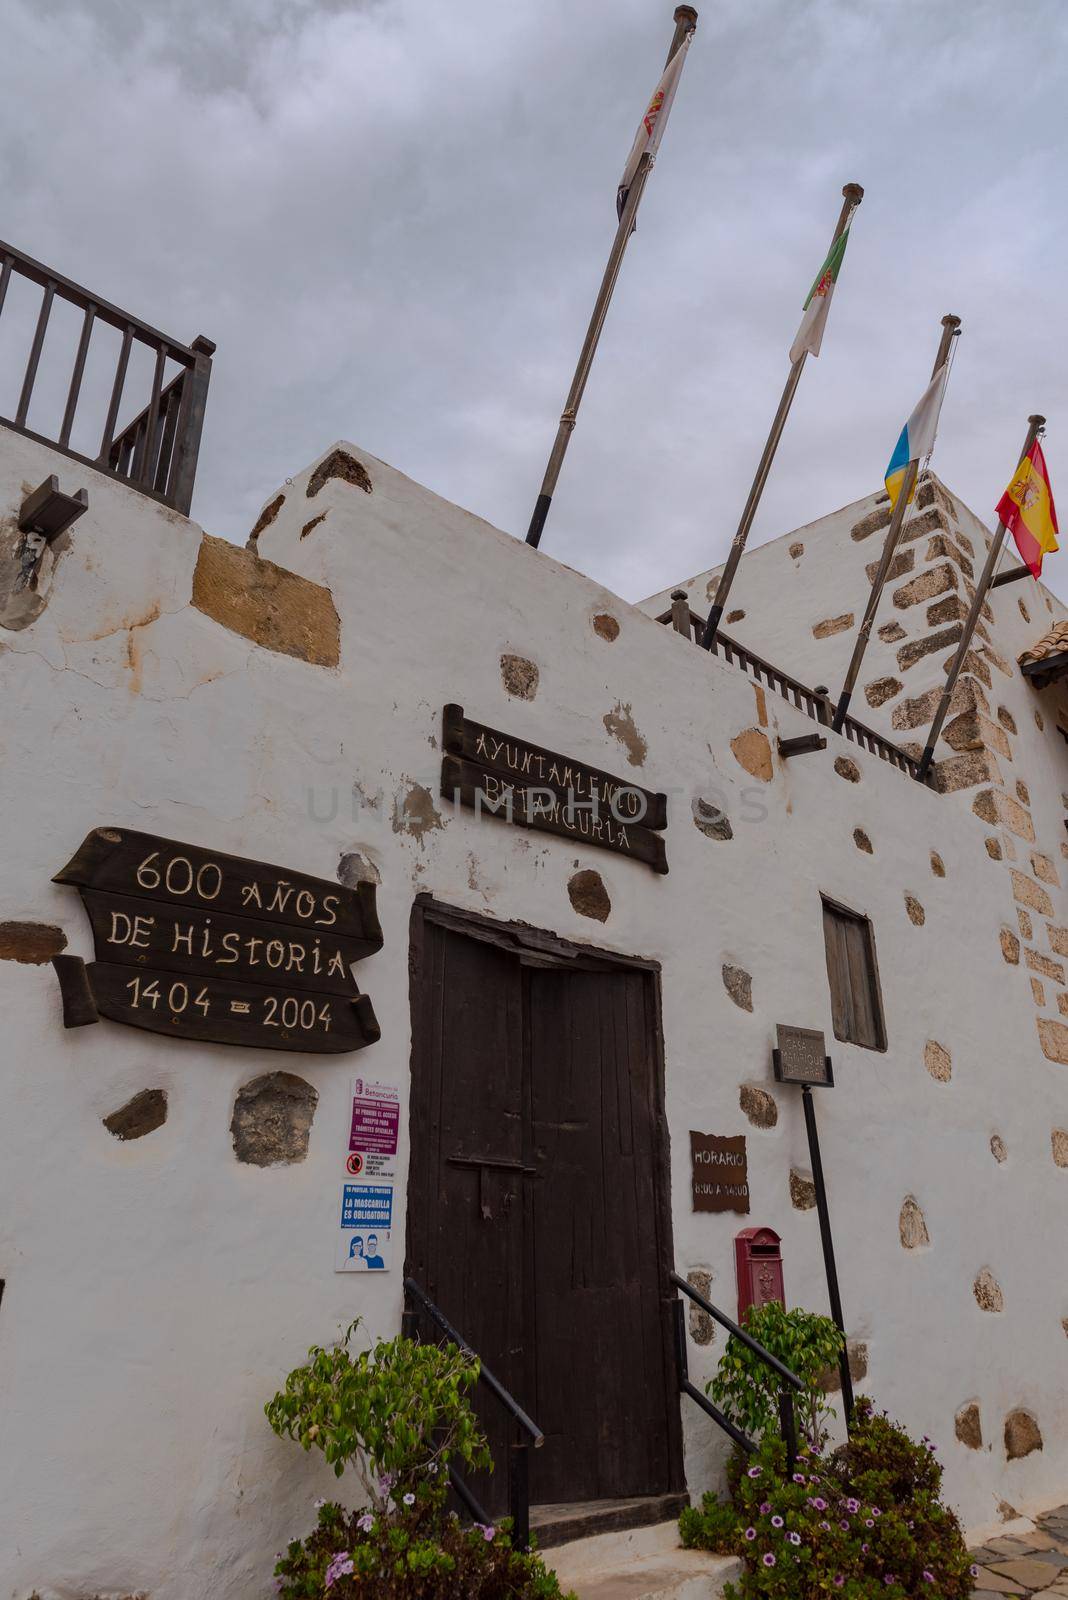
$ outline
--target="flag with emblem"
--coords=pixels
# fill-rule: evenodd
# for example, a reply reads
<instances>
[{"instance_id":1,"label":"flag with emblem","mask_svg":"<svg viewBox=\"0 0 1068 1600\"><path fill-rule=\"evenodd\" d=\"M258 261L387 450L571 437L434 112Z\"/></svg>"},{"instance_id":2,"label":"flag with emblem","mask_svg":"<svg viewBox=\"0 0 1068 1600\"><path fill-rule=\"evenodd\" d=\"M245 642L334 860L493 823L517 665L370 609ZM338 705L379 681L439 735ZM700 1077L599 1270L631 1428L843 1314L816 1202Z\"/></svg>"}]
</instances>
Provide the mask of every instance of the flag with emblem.
<instances>
[{"instance_id":1,"label":"flag with emblem","mask_svg":"<svg viewBox=\"0 0 1068 1600\"><path fill-rule=\"evenodd\" d=\"M654 160L665 128L688 49L694 36L692 28L679 45L665 69L641 120L617 190L617 217L621 218L628 194L644 155Z\"/></svg>"},{"instance_id":2,"label":"flag with emblem","mask_svg":"<svg viewBox=\"0 0 1068 1600\"><path fill-rule=\"evenodd\" d=\"M796 337L789 353L791 363L795 362L804 354L819 355L831 300L847 245L849 230L848 225L832 246L815 280L804 304L802 320Z\"/></svg>"},{"instance_id":3,"label":"flag with emblem","mask_svg":"<svg viewBox=\"0 0 1068 1600\"><path fill-rule=\"evenodd\" d=\"M1044 554L1058 550L1058 524L1047 468L1040 443L1037 437L1022 459L1013 478L996 509L998 516L1012 534L1023 561L1036 579L1040 576Z\"/></svg>"}]
</instances>

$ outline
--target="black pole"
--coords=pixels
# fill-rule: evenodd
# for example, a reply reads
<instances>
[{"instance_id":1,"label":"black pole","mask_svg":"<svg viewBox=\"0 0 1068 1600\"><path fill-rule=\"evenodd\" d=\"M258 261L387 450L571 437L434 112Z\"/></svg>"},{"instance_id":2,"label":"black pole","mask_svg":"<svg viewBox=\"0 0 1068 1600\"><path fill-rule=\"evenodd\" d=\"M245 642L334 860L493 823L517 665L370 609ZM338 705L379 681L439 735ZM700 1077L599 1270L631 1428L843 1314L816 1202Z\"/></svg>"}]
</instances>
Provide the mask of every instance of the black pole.
<instances>
[{"instance_id":1,"label":"black pole","mask_svg":"<svg viewBox=\"0 0 1068 1600\"><path fill-rule=\"evenodd\" d=\"M526 1440L511 1444L509 1460L509 1507L512 1520L512 1541L515 1548L524 1552L529 1548L530 1538L529 1495L529 1449Z\"/></svg>"},{"instance_id":2,"label":"black pole","mask_svg":"<svg viewBox=\"0 0 1068 1600\"><path fill-rule=\"evenodd\" d=\"M846 1333L838 1282L824 1176L823 1172L814 1104L809 1085L803 1085L802 1096L822 1243L829 1300L832 1317L842 1336L842 1346L839 1356L842 1395L848 1433L851 1428L854 1412L854 1400L846 1339Z\"/></svg>"}]
</instances>

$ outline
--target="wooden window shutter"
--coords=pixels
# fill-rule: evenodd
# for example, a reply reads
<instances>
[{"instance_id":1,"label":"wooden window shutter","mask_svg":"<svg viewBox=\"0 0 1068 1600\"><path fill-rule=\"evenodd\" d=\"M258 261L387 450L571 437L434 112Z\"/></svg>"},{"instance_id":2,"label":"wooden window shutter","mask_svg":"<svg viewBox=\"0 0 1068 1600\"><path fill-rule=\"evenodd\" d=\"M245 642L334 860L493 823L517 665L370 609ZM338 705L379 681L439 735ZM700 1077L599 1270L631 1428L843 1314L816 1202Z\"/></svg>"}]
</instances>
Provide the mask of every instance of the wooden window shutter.
<instances>
[{"instance_id":1,"label":"wooden window shutter","mask_svg":"<svg viewBox=\"0 0 1068 1600\"><path fill-rule=\"evenodd\" d=\"M826 955L834 1035L840 1040L880 1051L887 1047L878 978L873 931L869 919L824 898L823 915Z\"/></svg>"}]
</instances>

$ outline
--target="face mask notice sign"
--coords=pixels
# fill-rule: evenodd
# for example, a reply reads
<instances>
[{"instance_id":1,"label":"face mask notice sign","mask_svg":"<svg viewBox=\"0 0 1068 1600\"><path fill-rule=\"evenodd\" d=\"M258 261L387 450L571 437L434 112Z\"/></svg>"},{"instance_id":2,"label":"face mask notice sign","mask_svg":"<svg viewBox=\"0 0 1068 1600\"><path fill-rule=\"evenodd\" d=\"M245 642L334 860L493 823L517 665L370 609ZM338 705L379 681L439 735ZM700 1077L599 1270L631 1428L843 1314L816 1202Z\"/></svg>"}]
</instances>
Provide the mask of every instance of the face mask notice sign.
<instances>
[{"instance_id":1,"label":"face mask notice sign","mask_svg":"<svg viewBox=\"0 0 1068 1600\"><path fill-rule=\"evenodd\" d=\"M342 1185L340 1200L340 1225L335 1258L335 1272L387 1271L392 1266L392 1243L394 1188L392 1184L370 1184L347 1182Z\"/></svg>"}]
</instances>

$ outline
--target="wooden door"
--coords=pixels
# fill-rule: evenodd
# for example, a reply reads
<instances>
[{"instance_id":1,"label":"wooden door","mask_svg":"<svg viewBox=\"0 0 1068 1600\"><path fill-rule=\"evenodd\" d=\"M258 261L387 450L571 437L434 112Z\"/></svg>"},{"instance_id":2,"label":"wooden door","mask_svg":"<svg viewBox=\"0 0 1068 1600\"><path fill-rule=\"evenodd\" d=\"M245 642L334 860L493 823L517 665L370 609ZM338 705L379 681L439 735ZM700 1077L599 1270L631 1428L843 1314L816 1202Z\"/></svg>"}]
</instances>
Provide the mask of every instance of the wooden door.
<instances>
[{"instance_id":1,"label":"wooden door","mask_svg":"<svg viewBox=\"0 0 1068 1600\"><path fill-rule=\"evenodd\" d=\"M530 1457L534 1503L576 1502L664 1492L679 1484L678 1411L666 1300L666 1277L671 1261L658 1043L656 971L592 954L552 956L548 938L525 931L535 950L506 925L435 919L434 908L418 906L413 942L412 1162L409 1189L408 1269L546 1433L546 1445ZM496 1403L478 1402L499 1470L476 1490L494 1515L505 1507L509 1430Z\"/></svg>"}]
</instances>

